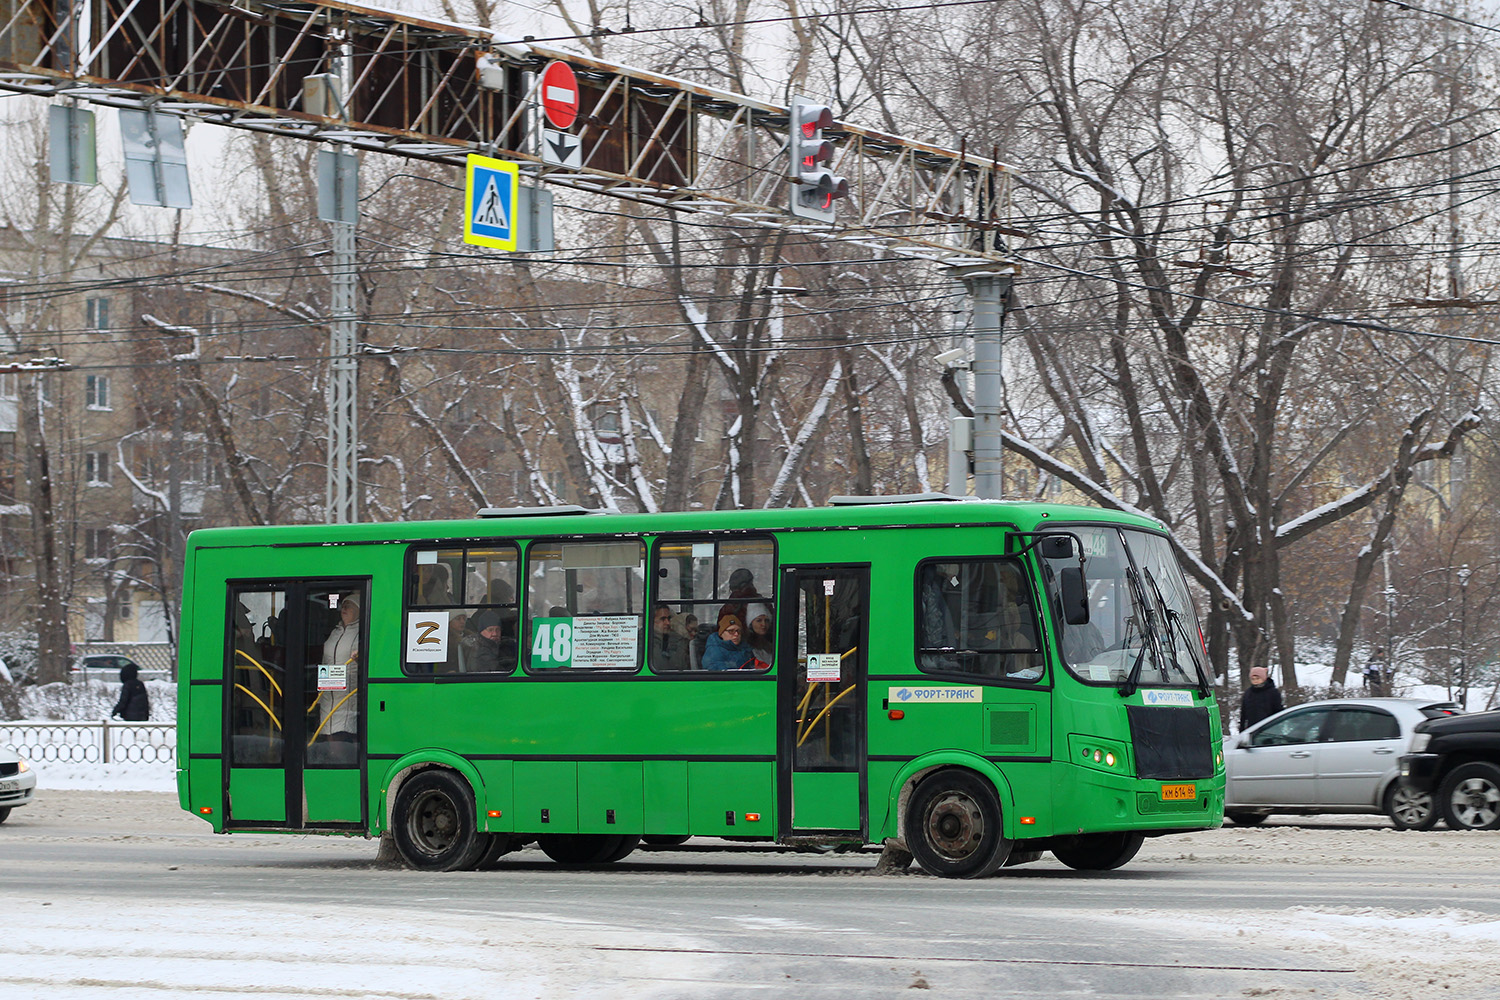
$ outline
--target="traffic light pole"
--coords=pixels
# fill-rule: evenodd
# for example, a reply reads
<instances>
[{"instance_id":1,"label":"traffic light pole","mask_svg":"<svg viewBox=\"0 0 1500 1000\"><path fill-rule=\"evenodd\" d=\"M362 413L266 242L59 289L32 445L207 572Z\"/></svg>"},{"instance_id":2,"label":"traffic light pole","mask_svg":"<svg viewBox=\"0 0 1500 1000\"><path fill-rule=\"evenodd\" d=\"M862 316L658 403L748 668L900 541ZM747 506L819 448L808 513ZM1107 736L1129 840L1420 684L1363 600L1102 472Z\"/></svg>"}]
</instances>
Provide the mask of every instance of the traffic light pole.
<instances>
[{"instance_id":1,"label":"traffic light pole","mask_svg":"<svg viewBox=\"0 0 1500 1000\"><path fill-rule=\"evenodd\" d=\"M974 348L972 367L974 424L973 443L974 465L974 494L980 498L999 499L1003 490L1003 449L1001 426L1003 394L1002 375L1002 340L1005 311L1009 301L1013 275L988 269L959 269L957 275L965 284L972 299L972 329Z\"/></svg>"}]
</instances>

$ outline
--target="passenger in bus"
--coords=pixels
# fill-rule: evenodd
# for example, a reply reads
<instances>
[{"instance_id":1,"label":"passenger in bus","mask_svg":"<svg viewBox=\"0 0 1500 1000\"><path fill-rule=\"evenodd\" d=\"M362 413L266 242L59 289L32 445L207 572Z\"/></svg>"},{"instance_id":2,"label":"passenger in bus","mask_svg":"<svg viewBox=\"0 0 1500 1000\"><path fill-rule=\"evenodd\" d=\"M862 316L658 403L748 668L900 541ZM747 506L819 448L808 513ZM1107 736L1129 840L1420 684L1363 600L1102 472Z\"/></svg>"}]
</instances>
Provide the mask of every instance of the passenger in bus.
<instances>
[{"instance_id":1,"label":"passenger in bus","mask_svg":"<svg viewBox=\"0 0 1500 1000\"><path fill-rule=\"evenodd\" d=\"M518 659L515 635L506 635L500 613L488 608L474 615L472 621L478 635L472 669L477 672L493 672L510 673L516 665Z\"/></svg>"},{"instance_id":2,"label":"passenger in bus","mask_svg":"<svg viewBox=\"0 0 1500 1000\"><path fill-rule=\"evenodd\" d=\"M322 661L326 665L344 665L345 669L345 688L320 691L315 703L319 710L318 738L330 741L355 742L358 727L357 704L354 694L357 688L361 605L358 595L350 593L339 601L339 623L333 627L324 643Z\"/></svg>"},{"instance_id":3,"label":"passenger in bus","mask_svg":"<svg viewBox=\"0 0 1500 1000\"><path fill-rule=\"evenodd\" d=\"M681 630L686 640L689 662L689 669L694 670L701 669L702 645L699 641L699 620L697 616L691 613L682 614Z\"/></svg>"},{"instance_id":4,"label":"passenger in bus","mask_svg":"<svg viewBox=\"0 0 1500 1000\"><path fill-rule=\"evenodd\" d=\"M436 672L453 673L461 673L473 670L478 646L478 635L467 626L472 614L470 609L458 608L450 612L447 656L444 664L439 665L442 669Z\"/></svg>"},{"instance_id":5,"label":"passenger in bus","mask_svg":"<svg viewBox=\"0 0 1500 1000\"><path fill-rule=\"evenodd\" d=\"M729 577L729 602L723 605L719 612L720 620L727 615L732 615L744 622L746 618L746 605L749 600L764 597L758 593L751 570L741 567L734 570Z\"/></svg>"},{"instance_id":6,"label":"passenger in bus","mask_svg":"<svg viewBox=\"0 0 1500 1000\"><path fill-rule=\"evenodd\" d=\"M722 671L743 669L749 667L754 658L752 653L742 642L743 627L739 618L731 614L720 617L718 625L718 632L708 638L702 661L703 669L711 671Z\"/></svg>"},{"instance_id":7,"label":"passenger in bus","mask_svg":"<svg viewBox=\"0 0 1500 1000\"><path fill-rule=\"evenodd\" d=\"M648 650L648 664L653 672L670 672L687 670L689 662L687 638L673 628L673 614L669 605L659 601L653 608L650 640Z\"/></svg>"},{"instance_id":8,"label":"passenger in bus","mask_svg":"<svg viewBox=\"0 0 1500 1000\"><path fill-rule=\"evenodd\" d=\"M767 666L773 661L773 624L769 606L763 603L755 602L747 605L746 618L749 627L745 642L755 658Z\"/></svg>"},{"instance_id":9,"label":"passenger in bus","mask_svg":"<svg viewBox=\"0 0 1500 1000\"><path fill-rule=\"evenodd\" d=\"M452 591L452 571L448 564L440 562L419 567L419 602L427 606L449 606L455 603Z\"/></svg>"}]
</instances>

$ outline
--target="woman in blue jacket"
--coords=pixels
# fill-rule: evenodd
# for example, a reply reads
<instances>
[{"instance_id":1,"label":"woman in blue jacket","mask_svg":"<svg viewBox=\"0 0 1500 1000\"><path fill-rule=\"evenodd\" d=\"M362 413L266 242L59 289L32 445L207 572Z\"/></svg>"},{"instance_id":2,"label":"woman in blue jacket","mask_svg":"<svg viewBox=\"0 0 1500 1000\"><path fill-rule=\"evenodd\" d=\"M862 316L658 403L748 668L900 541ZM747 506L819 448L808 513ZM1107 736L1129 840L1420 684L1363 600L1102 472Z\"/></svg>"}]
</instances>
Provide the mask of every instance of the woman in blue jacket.
<instances>
[{"instance_id":1,"label":"woman in blue jacket","mask_svg":"<svg viewBox=\"0 0 1500 1000\"><path fill-rule=\"evenodd\" d=\"M743 626L738 617L732 614L721 616L718 623L718 633L709 637L702 658L702 669L714 671L736 670L748 666L753 657L752 651L742 645Z\"/></svg>"}]
</instances>

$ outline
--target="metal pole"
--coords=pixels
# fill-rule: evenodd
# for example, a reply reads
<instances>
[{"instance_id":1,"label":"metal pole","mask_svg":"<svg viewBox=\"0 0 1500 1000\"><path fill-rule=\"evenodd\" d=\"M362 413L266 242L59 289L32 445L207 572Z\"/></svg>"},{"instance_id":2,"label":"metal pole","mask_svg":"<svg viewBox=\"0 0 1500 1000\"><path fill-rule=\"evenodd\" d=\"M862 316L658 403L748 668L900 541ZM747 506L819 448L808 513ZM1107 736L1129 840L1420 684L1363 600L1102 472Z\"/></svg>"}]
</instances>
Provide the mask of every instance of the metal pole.
<instances>
[{"instance_id":1,"label":"metal pole","mask_svg":"<svg viewBox=\"0 0 1500 1000\"><path fill-rule=\"evenodd\" d=\"M328 523L354 523L358 517L357 488L357 386L355 288L355 221L331 222L333 250L332 260L329 356L330 362L327 388L328 432L326 515ZM341 182L345 171L335 170ZM340 155L354 155L345 149Z\"/></svg>"},{"instance_id":2,"label":"metal pole","mask_svg":"<svg viewBox=\"0 0 1500 1000\"><path fill-rule=\"evenodd\" d=\"M1460 628L1460 650L1458 676L1458 698L1460 707L1467 709L1467 646L1466 633L1467 591L1470 575L1469 565L1465 564L1459 568L1459 577L1461 601Z\"/></svg>"},{"instance_id":3,"label":"metal pole","mask_svg":"<svg viewBox=\"0 0 1500 1000\"><path fill-rule=\"evenodd\" d=\"M999 499L1003 491L1003 449L1001 433L1002 399L1002 344L1004 311L1013 279L1012 275L990 271L978 271L965 276L973 301L974 358L973 362L974 454L974 494L980 498Z\"/></svg>"}]
</instances>

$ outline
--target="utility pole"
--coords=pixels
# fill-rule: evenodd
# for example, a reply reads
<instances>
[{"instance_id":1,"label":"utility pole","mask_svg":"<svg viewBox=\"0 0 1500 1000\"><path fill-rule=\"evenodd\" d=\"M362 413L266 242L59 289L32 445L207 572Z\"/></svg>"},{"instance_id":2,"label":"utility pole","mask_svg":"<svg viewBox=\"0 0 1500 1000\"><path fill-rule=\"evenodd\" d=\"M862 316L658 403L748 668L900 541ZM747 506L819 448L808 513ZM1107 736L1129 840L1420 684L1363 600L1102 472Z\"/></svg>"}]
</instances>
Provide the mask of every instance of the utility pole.
<instances>
[{"instance_id":1,"label":"utility pole","mask_svg":"<svg viewBox=\"0 0 1500 1000\"><path fill-rule=\"evenodd\" d=\"M1458 700L1461 708L1467 709L1467 640L1466 636L1467 592L1470 576L1470 567L1465 563L1458 571L1461 603L1460 610L1460 642L1458 672Z\"/></svg>"},{"instance_id":2,"label":"utility pole","mask_svg":"<svg viewBox=\"0 0 1500 1000\"><path fill-rule=\"evenodd\" d=\"M328 442L325 510L327 523L352 523L358 520L358 414L356 280L356 228L358 219L357 164L352 148L338 143L329 159L329 198L320 198L320 215L330 223L332 241L331 282L329 320L329 369L326 396L328 415ZM351 88L347 42L341 38L332 73L323 81L323 114L349 123L346 96ZM310 91L305 81L304 94L318 94L316 85Z\"/></svg>"},{"instance_id":3,"label":"utility pole","mask_svg":"<svg viewBox=\"0 0 1500 1000\"><path fill-rule=\"evenodd\" d=\"M333 250L331 272L331 291L329 357L330 361L327 387L328 435L326 518L329 523L352 523L358 520L357 460L358 455L357 414L358 407L356 346L357 324L355 305L356 275L356 221L331 221ZM341 148L337 154L340 159L353 159L353 153ZM335 177L353 176L353 170L335 169Z\"/></svg>"},{"instance_id":4,"label":"utility pole","mask_svg":"<svg viewBox=\"0 0 1500 1000\"><path fill-rule=\"evenodd\" d=\"M980 498L999 499L1003 491L1002 405L1003 401L1002 365L1002 342L1004 317L1013 281L1013 273L995 270L991 264L978 267L957 269L956 276L964 282L972 298L972 329L974 352L972 365L974 422L973 443L974 465L974 494Z\"/></svg>"}]
</instances>

